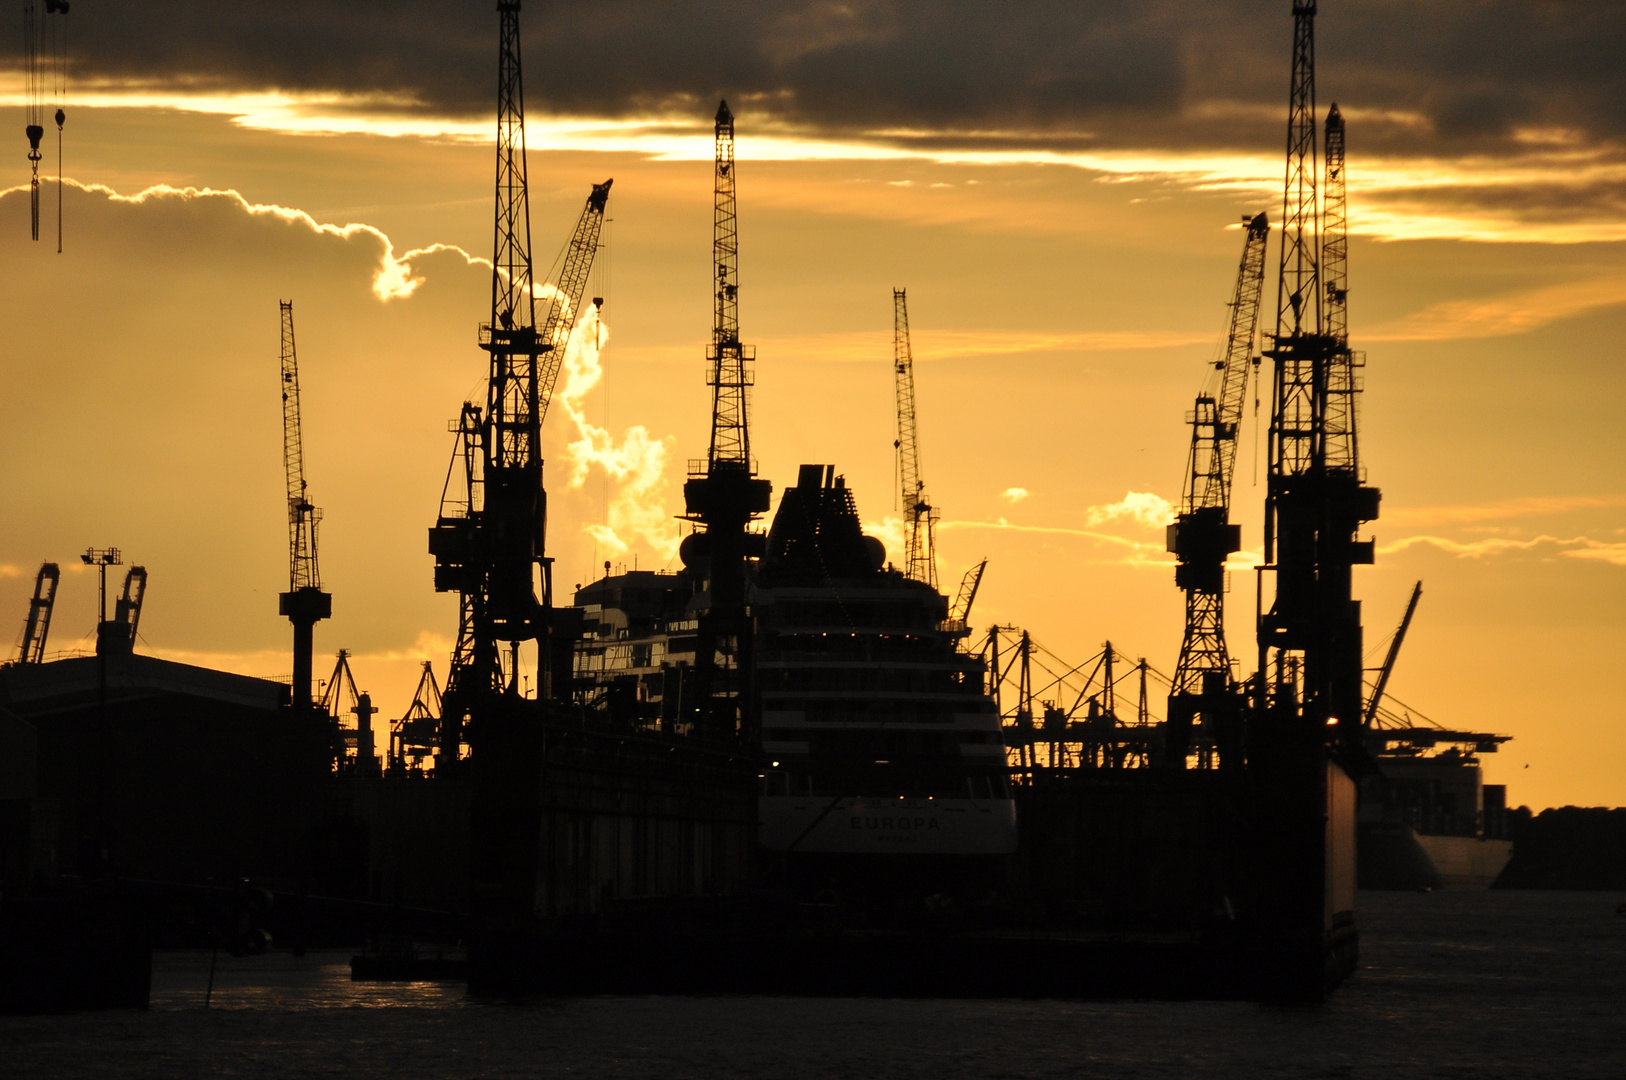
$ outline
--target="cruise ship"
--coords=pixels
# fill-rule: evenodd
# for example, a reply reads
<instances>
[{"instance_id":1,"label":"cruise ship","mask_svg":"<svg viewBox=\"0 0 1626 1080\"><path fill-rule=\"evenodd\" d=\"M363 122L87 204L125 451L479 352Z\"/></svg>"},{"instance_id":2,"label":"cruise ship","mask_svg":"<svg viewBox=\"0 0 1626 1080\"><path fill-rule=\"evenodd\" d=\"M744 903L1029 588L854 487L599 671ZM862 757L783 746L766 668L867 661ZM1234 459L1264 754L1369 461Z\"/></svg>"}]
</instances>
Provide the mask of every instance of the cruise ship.
<instances>
[{"instance_id":1,"label":"cruise ship","mask_svg":"<svg viewBox=\"0 0 1626 1080\"><path fill-rule=\"evenodd\" d=\"M950 620L947 598L887 564L883 543L863 533L852 491L830 465L803 465L796 485L784 491L747 593L756 629L754 670L748 680L762 756L758 816L759 854L771 862L857 862L858 869L880 870L872 856L936 856L935 863L968 859L988 868L1017 849L1017 825L998 710L987 693L984 663L961 647L968 630ZM707 601L704 560L674 573L642 571L609 575L575 593L586 623L574 664L578 700L631 727L680 733L693 714L692 687L699 622Z\"/></svg>"},{"instance_id":2,"label":"cruise ship","mask_svg":"<svg viewBox=\"0 0 1626 1080\"><path fill-rule=\"evenodd\" d=\"M985 689L984 663L958 648L967 630L950 622L944 595L886 565L883 544L863 534L852 493L831 466L803 465L773 519L753 596L758 628L756 685L765 762L758 837L763 848L780 853L907 853L979 856L1009 855L1016 848L1016 815L1009 787L1000 716Z\"/></svg>"}]
</instances>

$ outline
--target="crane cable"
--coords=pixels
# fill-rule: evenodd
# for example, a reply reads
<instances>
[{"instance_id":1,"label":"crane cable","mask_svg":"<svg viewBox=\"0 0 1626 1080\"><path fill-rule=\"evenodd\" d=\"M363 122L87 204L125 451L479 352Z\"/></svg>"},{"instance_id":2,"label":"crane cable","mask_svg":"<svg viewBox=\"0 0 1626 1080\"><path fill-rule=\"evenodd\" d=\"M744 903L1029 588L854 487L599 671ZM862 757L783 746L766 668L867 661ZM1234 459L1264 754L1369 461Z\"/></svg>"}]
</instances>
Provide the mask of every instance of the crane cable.
<instances>
[{"instance_id":1,"label":"crane cable","mask_svg":"<svg viewBox=\"0 0 1626 1080\"><path fill-rule=\"evenodd\" d=\"M26 114L25 134L29 142L28 159L31 165L30 199L31 207L31 238L39 240L39 164L42 159L40 142L44 135L44 102L46 95L45 77L40 70L41 49L47 26L49 27L50 95L57 106L54 116L58 135L58 254L62 252L62 198L63 164L62 135L66 117L62 104L65 96L67 76L67 31L66 18L69 8L68 0L44 0L43 17L31 0L24 7L24 46L25 50ZM56 13L64 17L60 20L49 18Z\"/></svg>"},{"instance_id":2,"label":"crane cable","mask_svg":"<svg viewBox=\"0 0 1626 1080\"><path fill-rule=\"evenodd\" d=\"M66 18L69 8L68 0L46 0L46 14L59 13L64 16L61 20L47 20L51 28L54 96L57 106L54 116L58 137L58 255L63 251L63 129L66 117L62 106L65 98L67 79L67 23ZM61 30L59 35L58 28L59 22Z\"/></svg>"}]
</instances>

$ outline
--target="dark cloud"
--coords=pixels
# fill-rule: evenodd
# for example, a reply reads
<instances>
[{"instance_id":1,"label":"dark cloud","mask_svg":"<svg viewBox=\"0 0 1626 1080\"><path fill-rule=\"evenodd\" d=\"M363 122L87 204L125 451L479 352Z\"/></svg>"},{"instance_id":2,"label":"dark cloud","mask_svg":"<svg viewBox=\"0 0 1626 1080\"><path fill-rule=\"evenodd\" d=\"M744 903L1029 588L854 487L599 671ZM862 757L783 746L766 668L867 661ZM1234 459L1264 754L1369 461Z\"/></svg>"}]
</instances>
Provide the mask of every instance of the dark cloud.
<instances>
[{"instance_id":1,"label":"dark cloud","mask_svg":"<svg viewBox=\"0 0 1626 1080\"><path fill-rule=\"evenodd\" d=\"M703 116L718 95L736 100L744 114L835 135L901 129L953 132L963 145L983 136L1053 145L1272 148L1279 142L1292 25L1288 0L1033 0L1027 3L773 0L599 0L594 3L532 3L523 14L528 105L534 110L617 114L691 108ZM1417 114L1423 123L1368 123L1356 137L1370 149L1423 149L1446 154L1508 150L1518 127L1562 127L1605 141L1626 133L1626 5L1595 0L1500 0L1424 5L1398 0L1331 0L1318 16L1319 95L1357 108ZM270 6L191 3L86 5L72 15L81 76L235 88L373 92L411 97L417 109L475 117L488 110L494 92L495 4L413 0L335 4L298 0Z\"/></svg>"}]
</instances>

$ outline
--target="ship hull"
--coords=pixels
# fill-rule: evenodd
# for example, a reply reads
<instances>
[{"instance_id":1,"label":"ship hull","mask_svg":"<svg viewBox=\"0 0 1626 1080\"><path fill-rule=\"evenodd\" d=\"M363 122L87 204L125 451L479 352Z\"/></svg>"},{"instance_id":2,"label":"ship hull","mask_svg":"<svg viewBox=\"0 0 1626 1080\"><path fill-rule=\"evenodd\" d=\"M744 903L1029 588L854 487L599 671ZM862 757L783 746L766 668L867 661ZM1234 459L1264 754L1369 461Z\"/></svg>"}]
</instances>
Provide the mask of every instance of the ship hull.
<instances>
[{"instance_id":1,"label":"ship hull","mask_svg":"<svg viewBox=\"0 0 1626 1080\"><path fill-rule=\"evenodd\" d=\"M1365 890L1426 890L1481 891L1488 889L1509 862L1512 852L1512 841L1476 837L1421 834L1407 826L1369 826L1361 828L1358 841L1359 886Z\"/></svg>"}]
</instances>

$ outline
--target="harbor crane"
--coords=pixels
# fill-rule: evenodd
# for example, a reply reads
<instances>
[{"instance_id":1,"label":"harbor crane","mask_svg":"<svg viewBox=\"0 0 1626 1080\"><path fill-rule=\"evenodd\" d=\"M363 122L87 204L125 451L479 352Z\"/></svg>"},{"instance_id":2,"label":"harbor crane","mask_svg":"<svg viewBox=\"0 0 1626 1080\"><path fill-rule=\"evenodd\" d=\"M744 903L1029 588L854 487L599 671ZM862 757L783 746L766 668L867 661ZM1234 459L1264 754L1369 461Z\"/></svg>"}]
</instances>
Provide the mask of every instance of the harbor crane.
<instances>
[{"instance_id":1,"label":"harbor crane","mask_svg":"<svg viewBox=\"0 0 1626 1080\"><path fill-rule=\"evenodd\" d=\"M336 766L342 770L347 767L359 775L378 775L379 765L375 751L372 719L376 712L369 693L360 690L349 665L349 651L341 649L337 652L335 668L327 682L318 708L331 718L333 742L332 752ZM347 726L343 718L347 715L354 716L354 726Z\"/></svg>"},{"instance_id":2,"label":"harbor crane","mask_svg":"<svg viewBox=\"0 0 1626 1080\"><path fill-rule=\"evenodd\" d=\"M299 382L292 301L281 301L281 367L285 476L290 558L290 588L279 596L279 614L289 619L294 629L292 703L294 710L309 709L312 703L313 624L332 615L331 595L321 589L317 549L317 533L322 514L309 500L303 465Z\"/></svg>"},{"instance_id":3,"label":"harbor crane","mask_svg":"<svg viewBox=\"0 0 1626 1080\"><path fill-rule=\"evenodd\" d=\"M1260 587L1258 707L1290 730L1315 730L1329 737L1329 745L1349 750L1359 746L1364 702L1360 606L1352 597L1352 567L1373 562L1373 542L1356 538L1362 523L1377 519L1380 491L1363 483L1356 447L1355 383L1344 318L1343 118L1330 112L1332 216L1324 219L1318 199L1314 59L1314 0L1294 0L1294 53L1276 329L1267 355L1274 363L1262 574L1274 575L1274 596L1266 603L1263 578Z\"/></svg>"},{"instance_id":4,"label":"harbor crane","mask_svg":"<svg viewBox=\"0 0 1626 1080\"><path fill-rule=\"evenodd\" d=\"M35 585L24 627L23 635L16 662L26 664L37 664L42 663L54 607L54 603L60 577L59 565L52 562L44 562L37 573Z\"/></svg>"},{"instance_id":5,"label":"harbor crane","mask_svg":"<svg viewBox=\"0 0 1626 1080\"><path fill-rule=\"evenodd\" d=\"M435 589L460 593L460 627L445 692L439 760L446 765L459 760L465 722L478 701L522 694L519 645L534 641L537 652L536 695L544 699L569 693L569 655L553 642L551 561L545 554L546 501L540 431L597 249L611 182L594 185L577 226L564 251L559 279L549 294L534 281L528 199L518 1L500 0L494 243L490 318L479 327L478 342L490 359L484 406L466 402L454 428L458 441L439 517L429 533L429 551L435 558ZM538 320L538 291L547 296L547 307ZM453 491L461 458L462 492Z\"/></svg>"},{"instance_id":6,"label":"harbor crane","mask_svg":"<svg viewBox=\"0 0 1626 1080\"><path fill-rule=\"evenodd\" d=\"M741 343L738 310L738 247L734 116L724 100L714 116L714 154L713 335L707 353L712 400L711 431L707 459L691 462L684 488L686 519L704 529L688 538L685 565L704 566L709 588L708 606L699 616L694 704L685 713L708 733L730 739L742 735L748 722L749 679L753 635L748 620L745 592L747 559L763 555L763 535L749 531L749 524L768 509L771 491L769 480L758 478L749 440L749 398L756 347Z\"/></svg>"},{"instance_id":7,"label":"harbor crane","mask_svg":"<svg viewBox=\"0 0 1626 1080\"><path fill-rule=\"evenodd\" d=\"M433 672L431 661L423 661L421 675L411 703L401 718L393 722L390 734L389 767L393 770L420 767L423 758L431 755L435 747L442 711L442 694Z\"/></svg>"},{"instance_id":8,"label":"harbor crane","mask_svg":"<svg viewBox=\"0 0 1626 1080\"><path fill-rule=\"evenodd\" d=\"M1216 361L1204 391L1197 396L1190 421L1192 432L1182 510L1168 530L1168 550L1177 556L1176 585L1185 592L1185 629L1170 696L1161 761L1171 767L1184 769L1193 722L1200 714L1206 723L1211 742L1220 734L1217 729L1232 716L1231 665L1224 629L1225 560L1240 548L1240 527L1230 522L1230 500L1240 427L1251 368L1259 363L1255 350L1269 226L1265 213L1243 218L1244 245L1229 308L1229 323L1223 358Z\"/></svg>"},{"instance_id":9,"label":"harbor crane","mask_svg":"<svg viewBox=\"0 0 1626 1080\"><path fill-rule=\"evenodd\" d=\"M905 570L907 578L927 584L935 590L938 585L935 552L935 527L937 512L926 499L920 464L913 362L908 319L906 290L894 288L894 359L897 435L894 443L905 523Z\"/></svg>"}]
</instances>

